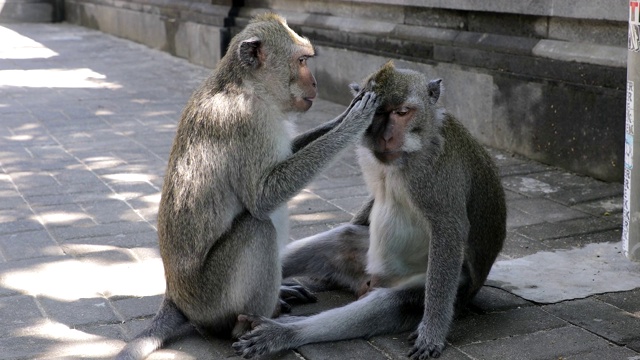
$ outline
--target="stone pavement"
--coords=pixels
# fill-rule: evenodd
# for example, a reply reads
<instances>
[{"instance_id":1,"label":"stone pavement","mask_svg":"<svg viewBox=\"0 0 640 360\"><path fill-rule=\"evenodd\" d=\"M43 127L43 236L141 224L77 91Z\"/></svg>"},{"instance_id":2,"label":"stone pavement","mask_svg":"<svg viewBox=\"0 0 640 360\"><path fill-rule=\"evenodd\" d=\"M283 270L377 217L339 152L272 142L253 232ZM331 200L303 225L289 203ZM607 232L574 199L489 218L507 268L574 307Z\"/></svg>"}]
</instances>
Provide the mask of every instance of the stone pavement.
<instances>
[{"instance_id":1,"label":"stone pavement","mask_svg":"<svg viewBox=\"0 0 640 360\"><path fill-rule=\"evenodd\" d=\"M159 306L164 286L161 264L157 250L155 222L164 170L179 115L191 92L210 71L169 55L91 30L65 24L13 24L0 27L0 359L104 359L113 357L124 343L144 327ZM601 292L559 302L530 300L493 278L480 292L471 311L455 321L443 359L640 359L640 290ZM619 250L622 185L604 183L492 150L502 175L509 202L508 239L498 263L512 266L514 261L542 254L561 255L596 244ZM330 228L349 219L367 195L352 150L348 152L291 202L291 239L298 239ZM404 333L366 339L309 345L268 358L276 359L402 359L409 348ZM151 359L211 359L234 358L229 340L205 340L192 334L153 354ZM319 293L319 303L296 307L295 314L309 314L354 300L350 294L332 291ZM343 106L319 100L310 112L300 119L300 131L340 113ZM529 290L555 282L560 275L534 281ZM625 265L627 261L621 254L614 261ZM542 273L549 263L535 263ZM571 264L580 268L580 257ZM625 275L639 277L632 269Z\"/></svg>"}]
</instances>

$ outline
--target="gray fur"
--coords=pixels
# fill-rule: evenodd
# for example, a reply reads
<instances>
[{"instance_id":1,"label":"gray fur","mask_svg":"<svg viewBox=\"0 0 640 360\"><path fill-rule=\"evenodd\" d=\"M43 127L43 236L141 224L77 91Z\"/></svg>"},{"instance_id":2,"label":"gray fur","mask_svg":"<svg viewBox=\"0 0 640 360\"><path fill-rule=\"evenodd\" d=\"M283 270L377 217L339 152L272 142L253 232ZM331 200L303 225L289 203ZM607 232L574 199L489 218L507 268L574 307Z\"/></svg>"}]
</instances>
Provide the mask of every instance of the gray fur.
<instances>
[{"instance_id":1,"label":"gray fur","mask_svg":"<svg viewBox=\"0 0 640 360\"><path fill-rule=\"evenodd\" d=\"M366 203L351 223L318 235L292 243L286 248L283 259L283 273L287 276L305 276L320 277L355 291L370 278L372 287L356 302L306 318L286 321L251 315L242 317L253 329L233 345L236 352L245 358L317 342L356 338L412 330L414 343L409 354L410 359L437 357L443 352L455 310L467 304L482 286L502 246L506 233L506 208L504 194L496 168L488 154L458 121L436 104L441 92L441 81L428 82L424 75L408 70L398 71L388 63L382 70L383 74L372 74L379 97L389 99L395 103L383 102L380 107L384 113L386 105L396 106L399 98L403 106L417 109L414 116L407 126L403 156L387 162L372 154L375 149L375 130L368 130L358 151L361 168L374 200ZM392 95L384 94L386 82L409 88L405 94L394 87ZM386 120L381 118L383 129Z\"/></svg>"},{"instance_id":2,"label":"gray fur","mask_svg":"<svg viewBox=\"0 0 640 360\"><path fill-rule=\"evenodd\" d=\"M286 123L287 113L298 109L291 100L299 96L315 97L315 79L310 75L305 90L296 81L295 67L307 64L298 60L300 56L313 56L313 49L308 40L296 36L281 18L273 14L262 16L252 22L232 40L229 50L214 72L192 96L182 115L170 155L158 215L158 233L167 286L163 305L149 328L132 341L119 355L117 359L142 359L163 344L182 323L190 322L202 333L236 338L247 330L246 323L237 321L239 313L250 313L268 317L280 310L278 293L310 300L301 289L281 285L280 250L288 239L288 217L286 202L304 187L346 147L357 140L370 124L377 104L373 93L362 94L342 115L323 126L290 140Z\"/></svg>"}]
</instances>

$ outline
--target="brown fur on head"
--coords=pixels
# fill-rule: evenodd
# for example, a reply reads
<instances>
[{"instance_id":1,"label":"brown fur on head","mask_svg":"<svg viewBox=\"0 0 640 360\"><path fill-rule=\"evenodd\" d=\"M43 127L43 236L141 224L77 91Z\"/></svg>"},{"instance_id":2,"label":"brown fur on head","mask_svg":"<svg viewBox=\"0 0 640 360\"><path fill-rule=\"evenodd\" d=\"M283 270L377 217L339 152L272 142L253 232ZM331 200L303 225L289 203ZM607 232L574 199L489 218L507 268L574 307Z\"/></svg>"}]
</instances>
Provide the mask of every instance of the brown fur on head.
<instances>
[{"instance_id":1,"label":"brown fur on head","mask_svg":"<svg viewBox=\"0 0 640 360\"><path fill-rule=\"evenodd\" d=\"M396 69L392 60L386 63L378 70L367 77L363 82L362 86L351 84L352 91L358 93L369 91L374 91L381 100L381 105L397 105L403 102L407 97L409 90L409 85L411 81L415 81Z\"/></svg>"}]
</instances>

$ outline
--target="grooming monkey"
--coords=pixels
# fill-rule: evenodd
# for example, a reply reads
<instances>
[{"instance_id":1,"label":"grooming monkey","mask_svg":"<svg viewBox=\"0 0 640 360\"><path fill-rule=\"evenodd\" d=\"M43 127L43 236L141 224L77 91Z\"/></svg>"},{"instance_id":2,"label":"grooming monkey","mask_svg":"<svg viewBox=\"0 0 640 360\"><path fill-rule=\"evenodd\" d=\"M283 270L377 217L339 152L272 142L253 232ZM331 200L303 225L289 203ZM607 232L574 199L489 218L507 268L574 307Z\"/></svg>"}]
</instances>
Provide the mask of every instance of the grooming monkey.
<instances>
[{"instance_id":1,"label":"grooming monkey","mask_svg":"<svg viewBox=\"0 0 640 360\"><path fill-rule=\"evenodd\" d=\"M308 111L317 93L315 79L307 65L307 60L315 55L311 43L289 28L284 19L274 14L265 14L251 21L245 29L232 39L228 51L212 74L192 96L183 112L170 155L158 215L158 231L160 251L165 271L166 291L163 304L149 327L123 349L117 359L141 359L157 349L188 322L205 334L237 337L247 330L246 324L237 320L238 314L249 313L270 316L279 310L279 293L304 298L307 294L291 287L281 287L280 251L288 241L288 215L286 202L304 187L346 147L357 140L371 123L377 104L373 93L360 94L346 111L335 119L291 140L287 113Z\"/></svg>"},{"instance_id":2,"label":"grooming monkey","mask_svg":"<svg viewBox=\"0 0 640 360\"><path fill-rule=\"evenodd\" d=\"M442 353L455 311L469 302L482 286L503 244L506 232L506 208L503 189L495 166L488 154L458 121L437 104L442 89L441 80L428 81L424 75L414 71L396 69L391 62L365 80L364 89L375 91L381 103L357 150L360 165L372 197L349 223L324 233L289 244L283 254L283 276L310 276L351 289L361 295L360 299L343 307L325 311L310 317L287 317L271 320L261 316L241 315L239 319L251 324L253 330L242 336L233 346L238 354L249 357L315 342L330 341L409 331L414 344L409 353L411 360L438 357Z\"/></svg>"}]
</instances>

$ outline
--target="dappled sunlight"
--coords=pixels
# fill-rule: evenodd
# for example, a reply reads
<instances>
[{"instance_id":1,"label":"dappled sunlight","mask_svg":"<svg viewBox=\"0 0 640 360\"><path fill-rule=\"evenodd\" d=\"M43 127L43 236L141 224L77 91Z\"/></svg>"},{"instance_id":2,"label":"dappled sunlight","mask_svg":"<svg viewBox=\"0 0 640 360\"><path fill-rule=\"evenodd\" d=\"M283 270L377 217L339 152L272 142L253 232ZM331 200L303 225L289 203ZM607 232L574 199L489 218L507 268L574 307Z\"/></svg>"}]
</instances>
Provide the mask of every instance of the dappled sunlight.
<instances>
[{"instance_id":1,"label":"dappled sunlight","mask_svg":"<svg viewBox=\"0 0 640 360\"><path fill-rule=\"evenodd\" d=\"M13 334L18 337L28 337L42 339L36 343L42 344L44 339L44 344L50 343L42 352L36 351L40 353L39 358L43 358L48 356L55 357L63 356L77 358L110 358L116 355L122 346L122 341L112 339L87 333L79 330L70 328L66 325L48 320L14 330ZM43 345L36 345L37 348Z\"/></svg>"},{"instance_id":2,"label":"dappled sunlight","mask_svg":"<svg viewBox=\"0 0 640 360\"><path fill-rule=\"evenodd\" d=\"M33 140L34 137L31 135L14 135L12 136L8 136L4 137L5 139L13 141L21 141L19 142L29 141Z\"/></svg>"},{"instance_id":3,"label":"dappled sunlight","mask_svg":"<svg viewBox=\"0 0 640 360\"><path fill-rule=\"evenodd\" d=\"M176 112L174 111L145 111L147 112L143 112L142 115L144 117L154 117L158 116L169 115L171 116L176 114Z\"/></svg>"},{"instance_id":4,"label":"dappled sunlight","mask_svg":"<svg viewBox=\"0 0 640 360\"><path fill-rule=\"evenodd\" d=\"M133 173L119 173L117 174L104 175L103 177L110 180L127 183L137 183L135 182L151 183L157 176L147 174Z\"/></svg>"},{"instance_id":5,"label":"dappled sunlight","mask_svg":"<svg viewBox=\"0 0 640 360\"><path fill-rule=\"evenodd\" d=\"M293 198L288 202L291 205L296 205L312 199L316 199L319 197L318 196L307 191L302 191Z\"/></svg>"},{"instance_id":6,"label":"dappled sunlight","mask_svg":"<svg viewBox=\"0 0 640 360\"><path fill-rule=\"evenodd\" d=\"M60 55L58 53L48 48L44 45L3 26L0 26L0 37L3 45L0 49L0 59L24 59L49 58Z\"/></svg>"},{"instance_id":7,"label":"dappled sunlight","mask_svg":"<svg viewBox=\"0 0 640 360\"><path fill-rule=\"evenodd\" d=\"M88 219L92 219L87 214L78 212L58 211L47 212L41 213L37 216L32 217L35 221L40 220L43 225L56 225L71 224L79 220Z\"/></svg>"},{"instance_id":8,"label":"dappled sunlight","mask_svg":"<svg viewBox=\"0 0 640 360\"><path fill-rule=\"evenodd\" d=\"M147 296L163 294L165 289L165 283L162 262L158 257L144 259L139 262L132 262L104 264L99 260L86 259L82 261L71 259L60 260L11 271L6 271L0 275L0 286L14 290L20 293L35 296L43 296L64 301L71 301L99 296ZM116 247L101 246L100 250L109 250L120 249ZM85 250L92 245L83 245Z\"/></svg>"},{"instance_id":9,"label":"dappled sunlight","mask_svg":"<svg viewBox=\"0 0 640 360\"><path fill-rule=\"evenodd\" d=\"M161 197L161 193L159 192L157 193L140 197L140 200L150 205L152 205L157 208L159 204Z\"/></svg>"},{"instance_id":10,"label":"dappled sunlight","mask_svg":"<svg viewBox=\"0 0 640 360\"><path fill-rule=\"evenodd\" d=\"M324 212L322 213L300 214L295 214L290 216L290 220L298 222L320 222L318 221L326 222L335 221L337 218L337 214L334 212Z\"/></svg>"},{"instance_id":11,"label":"dappled sunlight","mask_svg":"<svg viewBox=\"0 0 640 360\"><path fill-rule=\"evenodd\" d=\"M118 84L106 81L106 76L87 68L80 68L76 69L44 69L22 70L0 70L0 86L30 87L39 88L92 88L119 89L123 87Z\"/></svg>"}]
</instances>

